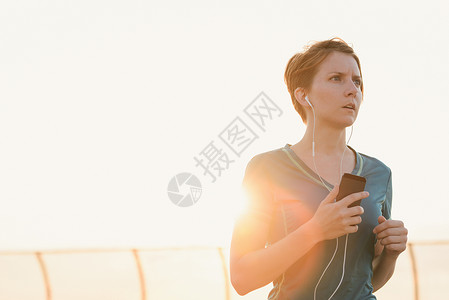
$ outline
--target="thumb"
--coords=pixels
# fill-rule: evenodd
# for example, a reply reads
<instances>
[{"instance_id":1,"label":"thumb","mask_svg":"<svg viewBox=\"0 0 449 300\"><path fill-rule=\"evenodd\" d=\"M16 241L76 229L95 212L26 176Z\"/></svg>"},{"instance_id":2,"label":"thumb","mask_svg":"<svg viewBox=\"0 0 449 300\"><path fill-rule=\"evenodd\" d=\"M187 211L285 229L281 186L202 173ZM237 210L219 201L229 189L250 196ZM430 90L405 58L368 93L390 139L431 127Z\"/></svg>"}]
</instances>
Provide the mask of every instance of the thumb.
<instances>
[{"instance_id":1,"label":"thumb","mask_svg":"<svg viewBox=\"0 0 449 300\"><path fill-rule=\"evenodd\" d=\"M339 185L335 185L333 189L326 197L322 202L323 203L333 203L335 200L338 194L339 190Z\"/></svg>"},{"instance_id":2,"label":"thumb","mask_svg":"<svg viewBox=\"0 0 449 300\"><path fill-rule=\"evenodd\" d=\"M381 215L381 216L378 217L378 223L380 224L386 221L386 218L385 217Z\"/></svg>"}]
</instances>

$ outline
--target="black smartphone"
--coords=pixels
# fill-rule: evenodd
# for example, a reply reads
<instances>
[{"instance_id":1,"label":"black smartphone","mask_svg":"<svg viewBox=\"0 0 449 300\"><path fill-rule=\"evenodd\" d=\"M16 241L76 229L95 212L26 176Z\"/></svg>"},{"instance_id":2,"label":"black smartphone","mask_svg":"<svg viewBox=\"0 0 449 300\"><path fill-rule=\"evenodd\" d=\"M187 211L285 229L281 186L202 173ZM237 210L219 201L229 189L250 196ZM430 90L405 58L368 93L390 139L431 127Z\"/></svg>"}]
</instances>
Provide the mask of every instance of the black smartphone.
<instances>
[{"instance_id":1,"label":"black smartphone","mask_svg":"<svg viewBox=\"0 0 449 300\"><path fill-rule=\"evenodd\" d=\"M366 180L364 177L359 176L348 173L344 173L341 180L339 188L339 192L336 198L337 202L338 201L351 194L364 191ZM359 206L360 206L361 202L361 199L350 204L348 207Z\"/></svg>"}]
</instances>

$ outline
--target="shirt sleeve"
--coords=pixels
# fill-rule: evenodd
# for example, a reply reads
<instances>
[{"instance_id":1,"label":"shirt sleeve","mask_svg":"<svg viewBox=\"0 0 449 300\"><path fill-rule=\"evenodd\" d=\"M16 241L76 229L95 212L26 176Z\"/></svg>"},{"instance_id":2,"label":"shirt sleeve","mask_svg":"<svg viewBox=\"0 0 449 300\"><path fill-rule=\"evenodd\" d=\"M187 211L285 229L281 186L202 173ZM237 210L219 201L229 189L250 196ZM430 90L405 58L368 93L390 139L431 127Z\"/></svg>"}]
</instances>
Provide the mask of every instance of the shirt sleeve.
<instances>
[{"instance_id":1,"label":"shirt sleeve","mask_svg":"<svg viewBox=\"0 0 449 300\"><path fill-rule=\"evenodd\" d=\"M246 213L263 222L270 222L273 214L274 204L272 184L263 156L259 154L252 158L247 165L242 183L242 187L245 197L247 210Z\"/></svg>"},{"instance_id":2,"label":"shirt sleeve","mask_svg":"<svg viewBox=\"0 0 449 300\"><path fill-rule=\"evenodd\" d=\"M392 173L390 169L389 171L389 178L387 184L386 194L385 199L382 205L382 214L387 220L391 218L392 195Z\"/></svg>"}]
</instances>

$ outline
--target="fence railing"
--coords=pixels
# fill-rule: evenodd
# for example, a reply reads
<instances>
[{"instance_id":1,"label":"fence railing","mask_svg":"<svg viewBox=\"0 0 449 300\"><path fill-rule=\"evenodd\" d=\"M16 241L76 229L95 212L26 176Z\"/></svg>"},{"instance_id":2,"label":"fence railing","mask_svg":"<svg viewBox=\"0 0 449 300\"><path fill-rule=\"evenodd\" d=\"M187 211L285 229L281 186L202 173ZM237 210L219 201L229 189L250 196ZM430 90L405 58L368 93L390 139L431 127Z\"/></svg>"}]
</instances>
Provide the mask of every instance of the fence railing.
<instances>
[{"instance_id":1,"label":"fence railing","mask_svg":"<svg viewBox=\"0 0 449 300\"><path fill-rule=\"evenodd\" d=\"M418 263L418 259L415 251L417 247L422 247L426 248L433 247L440 247L449 250L449 241L443 241L432 241L410 242L408 243L407 248L410 258L411 267L413 276L414 298L416 300L420 300L420 280ZM446 253L446 255L441 257L442 258L441 265L449 266L449 258L445 257L448 253L449 255L449 251L442 251ZM445 276L448 283L449 281L449 271L446 267L446 272ZM432 268L437 267L432 264L430 267Z\"/></svg>"},{"instance_id":2,"label":"fence railing","mask_svg":"<svg viewBox=\"0 0 449 300\"><path fill-rule=\"evenodd\" d=\"M243 297L237 295L230 284L229 275L229 249L220 247L181 247L183 248L119 249L86 249L31 251L0 251L0 299L44 299L48 300L93 299L110 299L109 295L114 295L114 299L136 299L146 300L151 299L246 299L261 299L261 293L251 293ZM382 291L382 299L394 298L393 292L402 289L411 296L416 300L441 299L449 279L449 241L435 241L431 242L409 242L406 252L407 259L403 259L398 265L392 279L395 288L388 292L390 281L386 286L386 291ZM439 280L424 280L429 272L439 275Z\"/></svg>"}]
</instances>

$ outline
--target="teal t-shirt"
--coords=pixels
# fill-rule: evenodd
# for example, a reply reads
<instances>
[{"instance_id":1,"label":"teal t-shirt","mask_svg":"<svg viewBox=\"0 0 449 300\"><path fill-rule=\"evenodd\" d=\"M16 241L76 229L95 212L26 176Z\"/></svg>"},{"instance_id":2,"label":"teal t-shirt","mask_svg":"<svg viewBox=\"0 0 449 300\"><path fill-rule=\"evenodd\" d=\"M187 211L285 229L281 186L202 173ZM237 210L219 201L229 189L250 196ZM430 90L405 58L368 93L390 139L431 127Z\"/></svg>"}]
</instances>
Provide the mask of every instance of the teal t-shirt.
<instances>
[{"instance_id":1,"label":"teal t-shirt","mask_svg":"<svg viewBox=\"0 0 449 300\"><path fill-rule=\"evenodd\" d=\"M248 198L250 211L254 217L270 224L270 231L267 237L267 247L289 234L311 218L321 202L329 193L316 173L301 160L290 147L288 143L284 147L256 155L248 162L242 184ZM368 198L363 199L361 205L365 209L357 233L349 234L346 252L345 271L342 283L332 299L354 300L377 299L372 293L373 289L371 279L373 274L372 267L376 237L372 231L378 224L377 218L382 215L389 220L391 212L392 194L391 169L377 159L358 152L348 146L356 155L356 164L352 174L366 177L366 189L370 194ZM291 266L274 281L268 299L287 300L311 300L318 280L331 259L335 249L337 241L333 239L320 242ZM328 299L338 285L342 277L344 251L346 235L338 238L338 250L332 262L318 285L316 299ZM332 190L334 186L323 179L324 183Z\"/></svg>"}]
</instances>

